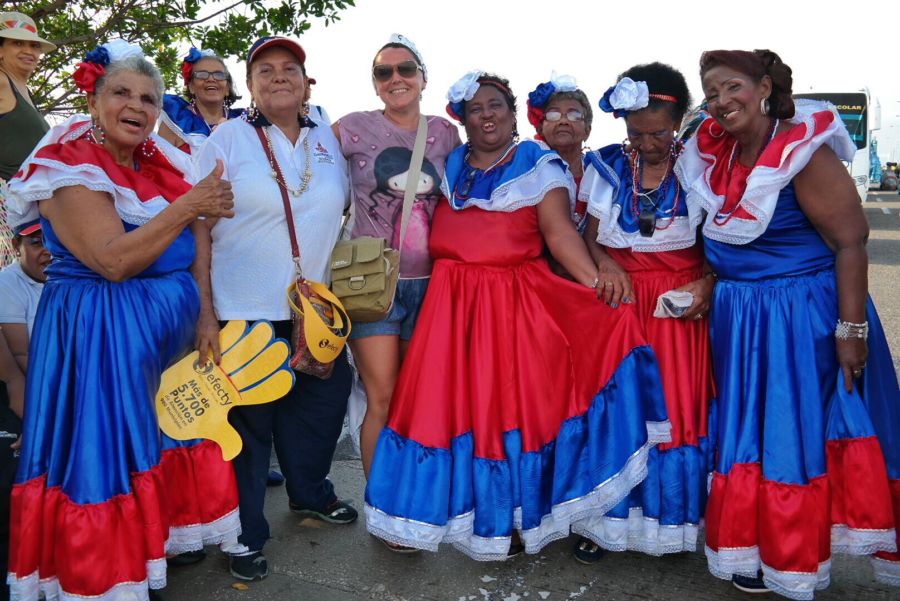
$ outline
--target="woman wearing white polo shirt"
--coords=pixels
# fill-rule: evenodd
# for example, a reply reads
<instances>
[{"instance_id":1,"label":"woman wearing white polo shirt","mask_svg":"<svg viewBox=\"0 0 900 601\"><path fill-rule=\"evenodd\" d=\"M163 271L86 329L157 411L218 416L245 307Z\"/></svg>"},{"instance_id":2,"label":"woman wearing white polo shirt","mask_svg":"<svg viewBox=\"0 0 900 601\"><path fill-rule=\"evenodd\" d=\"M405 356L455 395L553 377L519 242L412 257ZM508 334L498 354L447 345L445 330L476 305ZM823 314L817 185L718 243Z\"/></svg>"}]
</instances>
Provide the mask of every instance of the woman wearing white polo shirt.
<instances>
[{"instance_id":1,"label":"woman wearing white polo shirt","mask_svg":"<svg viewBox=\"0 0 900 601\"><path fill-rule=\"evenodd\" d=\"M308 105L310 81L305 72L305 52L299 44L287 38L265 37L253 44L247 57L247 83L253 102L246 118L230 120L217 127L196 157L199 172L208 172L219 159L224 163L224 178L231 181L235 199L234 218L209 224L211 247L205 249L198 239L198 254L210 260L209 277L200 277L202 304L198 336L201 355L209 345L218 361L217 333L220 320L271 320L279 337L290 339L291 315L284 292L295 277L288 226L295 228L304 276L315 281L327 280L330 254L339 234L341 217L349 195L347 165L324 111ZM358 512L338 499L327 476L342 424L350 388L350 374L345 352L336 361L333 374L327 381L299 373L295 387L287 396L273 403L232 409L230 416L245 445L233 463L238 483L242 529L240 540L247 548L247 554L230 558L233 576L246 580L263 579L269 571L261 549L270 533L263 512L271 441L275 444L292 511L333 523L346 524L355 520ZM287 224L280 185L290 199L294 224ZM272 150L278 169L269 163L258 129ZM281 178L272 175L280 170Z\"/></svg>"}]
</instances>

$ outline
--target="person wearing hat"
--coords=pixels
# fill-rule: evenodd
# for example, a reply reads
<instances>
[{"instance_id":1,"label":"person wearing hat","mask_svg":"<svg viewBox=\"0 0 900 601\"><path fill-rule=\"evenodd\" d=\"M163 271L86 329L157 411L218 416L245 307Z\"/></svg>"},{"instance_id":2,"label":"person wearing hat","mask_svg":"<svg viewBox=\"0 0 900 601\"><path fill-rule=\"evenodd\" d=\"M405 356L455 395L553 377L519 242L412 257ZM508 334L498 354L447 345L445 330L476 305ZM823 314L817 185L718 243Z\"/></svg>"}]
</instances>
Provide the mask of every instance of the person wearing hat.
<instances>
[{"instance_id":1,"label":"person wearing hat","mask_svg":"<svg viewBox=\"0 0 900 601\"><path fill-rule=\"evenodd\" d=\"M41 55L56 49L55 45L38 36L35 23L29 16L16 12L0 12L0 137L4 142L0 147L0 179L9 180L49 127L41 114L37 111L27 88L27 82L36 69Z\"/></svg>"},{"instance_id":2,"label":"person wearing hat","mask_svg":"<svg viewBox=\"0 0 900 601\"><path fill-rule=\"evenodd\" d=\"M15 445L11 445L21 433L21 420L24 409L24 386L28 360L29 340L38 304L46 277L44 270L50 261L50 255L44 246L40 222L32 220L15 227L12 243L17 260L0 271L0 550L0 568L5 574L7 563L7 549L9 542L9 518L10 498L16 466Z\"/></svg>"},{"instance_id":3,"label":"person wearing hat","mask_svg":"<svg viewBox=\"0 0 900 601\"><path fill-rule=\"evenodd\" d=\"M427 86L428 72L418 48L407 37L395 33L377 52L372 62L372 84L384 107L375 110L350 113L331 126L340 140L342 153L349 160L351 185L354 191L352 238L367 236L385 239L392 248L400 247L400 226L405 188L420 119L422 93ZM391 398L402 360L413 331L431 274L431 259L428 248L431 218L441 193L440 186L447 155L461 143L457 128L444 117L426 115L427 133L425 153L401 256L400 278L391 311L384 319L369 323L355 323L349 338L354 360L366 392L366 410L360 430L360 450L364 473L368 476L377 439L386 421Z\"/></svg>"},{"instance_id":4,"label":"person wearing hat","mask_svg":"<svg viewBox=\"0 0 900 601\"><path fill-rule=\"evenodd\" d=\"M55 49L55 45L38 36L35 22L27 15L17 12L1 12L0 17L0 141L0 180L9 180L50 126L34 105L27 87L27 82L35 70L42 55ZM6 223L5 206L0 193L0 245L4 251L0 256L0 268L14 260L8 243L12 235Z\"/></svg>"},{"instance_id":5,"label":"person wearing hat","mask_svg":"<svg viewBox=\"0 0 900 601\"><path fill-rule=\"evenodd\" d=\"M31 220L14 228L13 246L17 260L0 272L0 328L5 339L23 373L27 370L29 337L33 327L38 303L46 278L44 271L51 259L49 251L44 247L40 220Z\"/></svg>"},{"instance_id":6,"label":"person wearing hat","mask_svg":"<svg viewBox=\"0 0 900 601\"><path fill-rule=\"evenodd\" d=\"M211 347L215 361L219 360L218 336L219 320L270 320L279 338L291 340L291 311L284 291L297 280L289 228L295 231L303 277L320 282L329 279L330 255L338 237L349 192L346 163L325 110L308 104L311 80L306 73L306 52L296 41L282 37L262 37L251 46L246 62L247 84L252 100L246 119L230 119L216 127L203 147L193 156L201 173L220 161L224 166L223 177L231 182L235 200L235 217L227 220L206 220L209 269L205 282L201 277L201 311L198 338L201 356ZM326 380L297 371L295 387L285 397L268 404L234 408L229 418L244 440L241 453L232 461L238 484L242 532L240 540L247 550L230 558L232 576L247 581L266 578L269 566L262 550L270 531L263 510L273 440L287 489L290 509L299 515L345 525L357 520L357 510L340 500L327 476L342 427L350 389L350 370L344 348L334 361L333 374ZM286 219L282 191L290 201L292 220Z\"/></svg>"}]
</instances>

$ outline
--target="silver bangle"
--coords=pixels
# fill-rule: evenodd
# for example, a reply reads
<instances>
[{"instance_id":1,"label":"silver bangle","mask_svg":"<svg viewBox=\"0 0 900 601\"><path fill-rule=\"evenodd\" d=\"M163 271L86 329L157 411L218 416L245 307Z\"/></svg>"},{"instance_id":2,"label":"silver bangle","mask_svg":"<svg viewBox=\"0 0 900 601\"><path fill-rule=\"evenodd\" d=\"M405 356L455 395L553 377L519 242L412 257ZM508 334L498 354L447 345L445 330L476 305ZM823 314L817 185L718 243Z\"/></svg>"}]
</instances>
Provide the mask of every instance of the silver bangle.
<instances>
[{"instance_id":1,"label":"silver bangle","mask_svg":"<svg viewBox=\"0 0 900 601\"><path fill-rule=\"evenodd\" d=\"M598 287L599 283L599 277L595 277L589 287L589 288L594 289L596 289Z\"/></svg>"},{"instance_id":2,"label":"silver bangle","mask_svg":"<svg viewBox=\"0 0 900 601\"><path fill-rule=\"evenodd\" d=\"M852 338L867 339L868 333L868 322L855 323L844 321L839 319L837 322L834 335L836 339L846 340Z\"/></svg>"}]
</instances>

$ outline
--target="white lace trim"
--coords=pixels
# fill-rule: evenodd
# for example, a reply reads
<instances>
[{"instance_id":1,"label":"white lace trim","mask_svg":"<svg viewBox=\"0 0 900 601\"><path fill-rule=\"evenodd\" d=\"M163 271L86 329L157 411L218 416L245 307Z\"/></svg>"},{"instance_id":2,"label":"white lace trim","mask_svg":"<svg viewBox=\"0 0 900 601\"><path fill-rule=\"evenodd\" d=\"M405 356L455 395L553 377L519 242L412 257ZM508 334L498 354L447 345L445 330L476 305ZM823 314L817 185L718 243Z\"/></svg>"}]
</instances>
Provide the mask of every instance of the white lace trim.
<instances>
[{"instance_id":1,"label":"white lace trim","mask_svg":"<svg viewBox=\"0 0 900 601\"><path fill-rule=\"evenodd\" d=\"M166 587L166 563L165 558L147 561L146 566L148 575L147 579L137 582L123 582L115 585L100 595L87 597L62 590L56 577L39 580L37 571L19 580L14 573L9 573L7 582L10 586L11 601L37 601L42 594L45 601L83 601L87 599L94 601L121 601L125 599L139 601L147 601L149 597L148 589L160 589Z\"/></svg>"},{"instance_id":2,"label":"white lace trim","mask_svg":"<svg viewBox=\"0 0 900 601\"><path fill-rule=\"evenodd\" d=\"M876 557L872 557L871 561L876 581L892 586L900 587L900 562L896 561L891 561Z\"/></svg>"},{"instance_id":3,"label":"white lace trim","mask_svg":"<svg viewBox=\"0 0 900 601\"><path fill-rule=\"evenodd\" d=\"M575 180L568 171L550 162L556 160L563 160L555 153L541 155L531 169L495 188L488 199L483 199L471 197L466 203L465 208L474 206L485 210L499 212L512 212L522 208L537 205L551 189L566 188L570 203L570 210L574 208ZM442 191L454 209L450 187L445 172L441 186Z\"/></svg>"},{"instance_id":4,"label":"white lace trim","mask_svg":"<svg viewBox=\"0 0 900 601\"><path fill-rule=\"evenodd\" d=\"M652 446L658 444L671 442L672 440L671 432L672 428L671 422L668 419L661 422L646 422L648 437L647 443Z\"/></svg>"},{"instance_id":5,"label":"white lace trim","mask_svg":"<svg viewBox=\"0 0 900 601\"><path fill-rule=\"evenodd\" d=\"M702 222L703 214L702 209L694 203L688 203L686 191L682 190L682 202L686 202L689 215L675 218L673 223L667 228L655 231L652 237L644 237L637 231L630 233L623 230L618 222L623 207L614 202L618 197L621 181L617 173L603 161L599 161L606 172L612 177L616 184L612 186L608 180L599 174L594 163L590 160L586 167L577 199L588 202L587 212L598 220L598 230L597 241L605 246L615 248L628 248L635 252L665 252L689 248L695 245L697 226Z\"/></svg>"},{"instance_id":6,"label":"white lace trim","mask_svg":"<svg viewBox=\"0 0 900 601\"><path fill-rule=\"evenodd\" d=\"M705 551L708 563L708 568L711 574L718 578L730 580L733 574L738 574L751 577L756 577L760 567L759 551L757 546L742 548L720 548L717 553L706 544Z\"/></svg>"},{"instance_id":7,"label":"white lace trim","mask_svg":"<svg viewBox=\"0 0 900 601\"><path fill-rule=\"evenodd\" d=\"M83 186L91 190L109 194L113 199L117 213L122 220L132 225L144 225L170 204L160 195L142 203L132 189L116 185L101 167L88 163L71 166L55 160L34 157L34 152L46 145L78 139L90 126L90 118L85 115L74 115L62 124L54 127L46 134L22 167L23 171L30 165L38 165L45 168L35 172L25 181L14 179L10 182L8 205L12 223L21 223L38 216L36 202L51 198L54 192L60 188L72 186ZM189 181L193 175L190 158L154 134L154 140L162 153ZM68 129L80 123L71 133L67 134Z\"/></svg>"},{"instance_id":8,"label":"white lace trim","mask_svg":"<svg viewBox=\"0 0 900 601\"><path fill-rule=\"evenodd\" d=\"M241 532L238 508L236 508L213 522L202 524L195 524L170 528L169 535L166 545L166 554L175 555L191 551L201 550L203 546L213 544L220 545L224 548L231 548L237 543L237 539Z\"/></svg>"},{"instance_id":9,"label":"white lace trim","mask_svg":"<svg viewBox=\"0 0 900 601\"><path fill-rule=\"evenodd\" d=\"M182 128L174 122L171 118L165 111L161 111L160 116L160 121L166 125L169 129L185 142L190 148L192 153L196 153L206 140L208 136L204 134L196 133L185 133Z\"/></svg>"},{"instance_id":10,"label":"white lace trim","mask_svg":"<svg viewBox=\"0 0 900 601\"><path fill-rule=\"evenodd\" d=\"M676 163L675 171L688 196L688 206L699 205L708 212L703 229L704 235L714 240L737 245L750 243L765 232L774 212L780 191L806 166L816 150L824 144L832 148L841 160L851 160L856 149L833 106L825 102L805 100L797 100L796 105L796 115L787 122L795 125L802 124L806 125L806 137L784 147L778 168L756 166L749 176L740 206L756 219L746 220L734 217L724 226L716 225L713 220L726 198L715 194L710 185L710 178L716 163L716 156L700 153L695 136L685 144L684 151ZM827 110L834 112L835 118L825 130L814 135L814 125L813 114Z\"/></svg>"},{"instance_id":11,"label":"white lace trim","mask_svg":"<svg viewBox=\"0 0 900 601\"><path fill-rule=\"evenodd\" d=\"M813 601L815 591L827 588L830 584L831 561L827 560L819 564L816 574L811 573L780 571L762 563L763 582L771 591L788 598L803 601Z\"/></svg>"},{"instance_id":12,"label":"white lace trim","mask_svg":"<svg viewBox=\"0 0 900 601\"><path fill-rule=\"evenodd\" d=\"M894 529L867 530L851 528L843 524L832 525L832 540L831 547L833 552L854 555L871 555L880 551L897 552L896 533Z\"/></svg>"},{"instance_id":13,"label":"white lace trim","mask_svg":"<svg viewBox=\"0 0 900 601\"><path fill-rule=\"evenodd\" d=\"M660 525L658 519L644 516L641 508L630 508L629 518L613 518L608 516L596 517L573 528L573 532L590 539L604 549L619 552L629 550L636 551L655 556L696 550L700 526L696 524Z\"/></svg>"},{"instance_id":14,"label":"white lace trim","mask_svg":"<svg viewBox=\"0 0 900 601\"><path fill-rule=\"evenodd\" d=\"M517 508L514 514L514 527L519 530L527 554L537 553L550 542L568 536L569 532L580 527L580 523L604 514L626 497L629 492L646 477L647 469L646 464L649 451L656 443L648 441L627 460L622 470L597 486L586 495L553 506L550 513L544 516L538 526L527 530L521 530L521 510ZM509 549L511 537L497 537L487 538L474 535L474 511L453 517L443 526L392 516L366 503L365 510L367 530L374 535L395 544L436 552L440 543L450 543L459 550L473 559L481 561L504 560Z\"/></svg>"}]
</instances>

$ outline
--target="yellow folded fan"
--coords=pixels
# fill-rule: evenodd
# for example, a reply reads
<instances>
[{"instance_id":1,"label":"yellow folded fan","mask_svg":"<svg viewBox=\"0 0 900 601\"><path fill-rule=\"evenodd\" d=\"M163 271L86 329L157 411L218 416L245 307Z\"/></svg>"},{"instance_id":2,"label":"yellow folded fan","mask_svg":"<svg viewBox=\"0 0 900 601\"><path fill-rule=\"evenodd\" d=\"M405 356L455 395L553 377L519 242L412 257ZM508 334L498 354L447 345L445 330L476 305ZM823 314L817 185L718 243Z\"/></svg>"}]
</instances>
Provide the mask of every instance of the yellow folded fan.
<instances>
[{"instance_id":1,"label":"yellow folded fan","mask_svg":"<svg viewBox=\"0 0 900 601\"><path fill-rule=\"evenodd\" d=\"M293 312L303 317L303 325L304 337L310 353L317 361L326 364L335 360L342 350L351 331L351 323L341 302L323 283L308 280L304 280L311 294L311 299L300 292L298 283L292 283L287 290L288 302ZM333 321L330 326L325 320Z\"/></svg>"},{"instance_id":2,"label":"yellow folded fan","mask_svg":"<svg viewBox=\"0 0 900 601\"><path fill-rule=\"evenodd\" d=\"M266 321L258 321L251 327L244 321L231 321L219 332L220 347L223 351L220 364L216 365L210 360L201 366L198 351L192 352L163 373L156 401L159 424L164 433L176 440L207 439L217 442L221 448L224 460L230 460L240 452L242 445L241 437L228 422L228 412L233 406L262 404L276 400L288 393L294 384L294 372L288 367L289 347L286 341L275 338L271 324Z\"/></svg>"}]
</instances>

